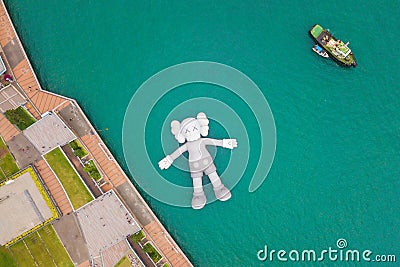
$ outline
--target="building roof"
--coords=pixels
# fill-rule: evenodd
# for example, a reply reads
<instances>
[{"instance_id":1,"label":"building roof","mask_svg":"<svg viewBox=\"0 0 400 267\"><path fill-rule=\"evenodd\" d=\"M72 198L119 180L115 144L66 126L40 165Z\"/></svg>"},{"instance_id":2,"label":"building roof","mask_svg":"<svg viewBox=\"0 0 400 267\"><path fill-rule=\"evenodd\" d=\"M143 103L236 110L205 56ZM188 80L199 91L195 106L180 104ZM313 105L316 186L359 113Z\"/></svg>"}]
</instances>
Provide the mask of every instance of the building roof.
<instances>
[{"instance_id":1,"label":"building roof","mask_svg":"<svg viewBox=\"0 0 400 267\"><path fill-rule=\"evenodd\" d=\"M20 106L26 103L27 102L26 100L16 88L12 85L10 85L5 88L0 90L0 111L4 113L6 111L11 109L15 109Z\"/></svg>"},{"instance_id":2,"label":"building roof","mask_svg":"<svg viewBox=\"0 0 400 267\"><path fill-rule=\"evenodd\" d=\"M53 215L51 211L32 178L30 172L26 172L17 178L8 182L0 187L0 245L4 245L18 236L51 218Z\"/></svg>"},{"instance_id":3,"label":"building roof","mask_svg":"<svg viewBox=\"0 0 400 267\"><path fill-rule=\"evenodd\" d=\"M22 132L42 155L50 151L59 146L65 145L76 138L72 132L56 114L52 113L49 113L43 117L43 118L32 125Z\"/></svg>"},{"instance_id":4,"label":"building roof","mask_svg":"<svg viewBox=\"0 0 400 267\"><path fill-rule=\"evenodd\" d=\"M126 239L126 237L140 230L140 228L138 224L130 213L117 196L113 190L111 190L95 200L87 204L76 211L77 217L86 241L90 256L92 258L98 257L102 252L107 250L116 244Z\"/></svg>"}]
</instances>

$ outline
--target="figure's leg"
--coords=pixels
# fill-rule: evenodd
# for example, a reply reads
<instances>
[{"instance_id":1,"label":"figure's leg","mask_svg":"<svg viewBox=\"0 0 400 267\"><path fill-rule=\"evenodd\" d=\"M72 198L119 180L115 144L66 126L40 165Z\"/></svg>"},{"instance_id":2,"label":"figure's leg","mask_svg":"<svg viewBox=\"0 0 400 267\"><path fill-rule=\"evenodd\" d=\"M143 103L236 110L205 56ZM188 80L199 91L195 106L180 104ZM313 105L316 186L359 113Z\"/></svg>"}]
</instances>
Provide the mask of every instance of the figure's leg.
<instances>
[{"instance_id":1,"label":"figure's leg","mask_svg":"<svg viewBox=\"0 0 400 267\"><path fill-rule=\"evenodd\" d=\"M202 180L202 176L198 176L196 177L192 177L193 181L193 185L194 189L192 201L192 208L195 209L200 209L204 207L206 203L206 198L205 194L203 190Z\"/></svg>"},{"instance_id":2,"label":"figure's leg","mask_svg":"<svg viewBox=\"0 0 400 267\"><path fill-rule=\"evenodd\" d=\"M231 194L230 190L225 187L222 183L221 180L216 171L212 172L213 173L208 174L208 176L213 186L213 188L216 198L217 198L222 201L226 201L230 199L231 198Z\"/></svg>"}]
</instances>

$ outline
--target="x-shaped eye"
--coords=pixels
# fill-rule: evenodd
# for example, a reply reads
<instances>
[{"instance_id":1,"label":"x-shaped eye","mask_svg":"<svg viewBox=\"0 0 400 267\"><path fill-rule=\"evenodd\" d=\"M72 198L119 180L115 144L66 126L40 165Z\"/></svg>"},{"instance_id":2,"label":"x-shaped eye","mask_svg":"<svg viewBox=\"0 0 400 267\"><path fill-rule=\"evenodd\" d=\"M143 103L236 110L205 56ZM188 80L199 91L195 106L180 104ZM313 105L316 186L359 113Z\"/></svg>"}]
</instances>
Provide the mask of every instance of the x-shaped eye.
<instances>
[{"instance_id":1,"label":"x-shaped eye","mask_svg":"<svg viewBox=\"0 0 400 267\"><path fill-rule=\"evenodd\" d=\"M195 125L193 128L193 131L198 130Z\"/></svg>"},{"instance_id":2,"label":"x-shaped eye","mask_svg":"<svg viewBox=\"0 0 400 267\"><path fill-rule=\"evenodd\" d=\"M186 129L185 133L191 132L189 130L189 129Z\"/></svg>"}]
</instances>

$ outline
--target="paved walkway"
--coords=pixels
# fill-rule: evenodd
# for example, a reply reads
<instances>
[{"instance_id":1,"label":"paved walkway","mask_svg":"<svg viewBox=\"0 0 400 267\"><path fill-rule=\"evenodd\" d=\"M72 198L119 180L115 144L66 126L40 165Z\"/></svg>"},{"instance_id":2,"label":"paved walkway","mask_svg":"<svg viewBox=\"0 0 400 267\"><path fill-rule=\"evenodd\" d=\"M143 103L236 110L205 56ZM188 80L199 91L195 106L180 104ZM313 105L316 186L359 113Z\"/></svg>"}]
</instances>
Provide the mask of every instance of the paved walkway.
<instances>
[{"instance_id":1,"label":"paved walkway","mask_svg":"<svg viewBox=\"0 0 400 267\"><path fill-rule=\"evenodd\" d=\"M14 109L18 108L20 105L24 105L27 101L26 100L12 84L0 90L0 111L4 114L7 110Z\"/></svg>"},{"instance_id":2,"label":"paved walkway","mask_svg":"<svg viewBox=\"0 0 400 267\"><path fill-rule=\"evenodd\" d=\"M154 221L154 219L152 215L146 207L146 205L144 202L138 195L135 191L130 181L128 181L123 184L117 187L117 191L126 204L132 211L136 218L138 219L142 226L146 225Z\"/></svg>"},{"instance_id":3,"label":"paved walkway","mask_svg":"<svg viewBox=\"0 0 400 267\"><path fill-rule=\"evenodd\" d=\"M90 126L82 115L80 111L77 109L73 103L68 103L68 105L66 105L62 108L58 108L59 111L58 114L68 126L69 128L73 129L75 134L79 137L85 136L91 132L91 130Z\"/></svg>"},{"instance_id":4,"label":"paved walkway","mask_svg":"<svg viewBox=\"0 0 400 267\"><path fill-rule=\"evenodd\" d=\"M157 222L153 221L144 227L146 231L150 236L152 240L156 243L158 248L165 256L170 262L174 266L178 266L182 267L187 266L191 266L186 260L180 252L179 249L172 244L172 240L170 238L166 233Z\"/></svg>"},{"instance_id":5,"label":"paved walkway","mask_svg":"<svg viewBox=\"0 0 400 267\"><path fill-rule=\"evenodd\" d=\"M25 104L25 108L34 116L32 117L36 118L37 120L41 119L41 115L40 113L35 106L31 103L31 99L28 98L27 101L29 101ZM26 95L24 91L19 85L17 82L13 82L12 84L21 94Z\"/></svg>"},{"instance_id":6,"label":"paved walkway","mask_svg":"<svg viewBox=\"0 0 400 267\"><path fill-rule=\"evenodd\" d=\"M5 47L15 36L14 30L9 22L4 6L5 5L1 5L0 10L0 25L2 29L0 33L0 43L2 47Z\"/></svg>"},{"instance_id":7,"label":"paved walkway","mask_svg":"<svg viewBox=\"0 0 400 267\"><path fill-rule=\"evenodd\" d=\"M65 215L72 212L72 207L60 183L48 165L45 161L46 160L42 160L35 163L36 168L53 197L62 214Z\"/></svg>"},{"instance_id":8,"label":"paved walkway","mask_svg":"<svg viewBox=\"0 0 400 267\"><path fill-rule=\"evenodd\" d=\"M116 162L112 158L112 156L107 153L105 147L96 135L89 134L82 137L81 139L86 147L87 147L105 175L105 180L110 182L116 187L126 182L126 178L121 170L118 166Z\"/></svg>"},{"instance_id":9,"label":"paved walkway","mask_svg":"<svg viewBox=\"0 0 400 267\"><path fill-rule=\"evenodd\" d=\"M13 68L21 61L22 61L24 56L21 50L17 49L14 49L14 46L18 44L18 42L17 37L14 37L11 41L7 43L7 45L3 47L4 52L8 55L7 60L8 65L6 64L7 69L9 69Z\"/></svg>"},{"instance_id":10,"label":"paved walkway","mask_svg":"<svg viewBox=\"0 0 400 267\"><path fill-rule=\"evenodd\" d=\"M10 19L9 19L3 2L0 6L0 43L3 48L7 48L3 51L6 53L7 58L10 58L12 64L11 65L14 76L20 87L30 99L39 112L43 114L56 108L63 104L68 98L48 92L42 90L40 85L34 73L30 63L20 43ZM23 55L23 57L19 56L12 56L15 55ZM33 111L34 116L38 114Z\"/></svg>"},{"instance_id":11,"label":"paved walkway","mask_svg":"<svg viewBox=\"0 0 400 267\"><path fill-rule=\"evenodd\" d=\"M86 244L86 242L80 229L78 220L76 217L75 213L71 213L71 214L64 216L53 224L54 228L66 249L72 260L75 265L90 266L85 264L89 259L89 253Z\"/></svg>"},{"instance_id":12,"label":"paved walkway","mask_svg":"<svg viewBox=\"0 0 400 267\"><path fill-rule=\"evenodd\" d=\"M46 112L51 111L55 108L62 104L67 99L62 97L48 92L42 91L30 66L28 61L25 57L13 70L14 75L16 80L27 96L31 99L32 103L36 106L40 113L43 114ZM20 48L18 46L16 49Z\"/></svg>"},{"instance_id":13,"label":"paved walkway","mask_svg":"<svg viewBox=\"0 0 400 267\"><path fill-rule=\"evenodd\" d=\"M125 239L117 244L107 250L103 251L102 254L103 266L106 267L111 267L115 266L122 257L129 252L131 252L131 250L128 245Z\"/></svg>"},{"instance_id":14,"label":"paved walkway","mask_svg":"<svg viewBox=\"0 0 400 267\"><path fill-rule=\"evenodd\" d=\"M19 133L19 134L7 141L6 143L10 151L14 157L18 166L21 169L25 168L35 162L42 159L41 155L33 145L25 136L23 133Z\"/></svg>"},{"instance_id":15,"label":"paved walkway","mask_svg":"<svg viewBox=\"0 0 400 267\"><path fill-rule=\"evenodd\" d=\"M91 267L90 261L88 260L78 265L78 267Z\"/></svg>"},{"instance_id":16,"label":"paved walkway","mask_svg":"<svg viewBox=\"0 0 400 267\"><path fill-rule=\"evenodd\" d=\"M13 125L12 125L4 115L0 113L0 134L6 142L13 138L15 136L19 134L19 130Z\"/></svg>"}]
</instances>

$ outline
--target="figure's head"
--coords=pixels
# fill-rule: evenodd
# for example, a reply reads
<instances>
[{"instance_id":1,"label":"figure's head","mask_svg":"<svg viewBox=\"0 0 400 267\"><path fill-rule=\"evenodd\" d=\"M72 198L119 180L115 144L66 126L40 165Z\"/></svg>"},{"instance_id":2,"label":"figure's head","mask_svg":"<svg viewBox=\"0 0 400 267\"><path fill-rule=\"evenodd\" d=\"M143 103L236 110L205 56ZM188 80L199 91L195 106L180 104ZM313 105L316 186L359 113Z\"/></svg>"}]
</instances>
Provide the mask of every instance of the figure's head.
<instances>
[{"instance_id":1,"label":"figure's head","mask_svg":"<svg viewBox=\"0 0 400 267\"><path fill-rule=\"evenodd\" d=\"M198 139L202 136L207 136L209 128L209 121L204 112L198 113L196 118L187 118L180 122L176 120L171 122L171 131L174 136L179 143L183 143L187 140L188 141L194 141Z\"/></svg>"}]
</instances>

